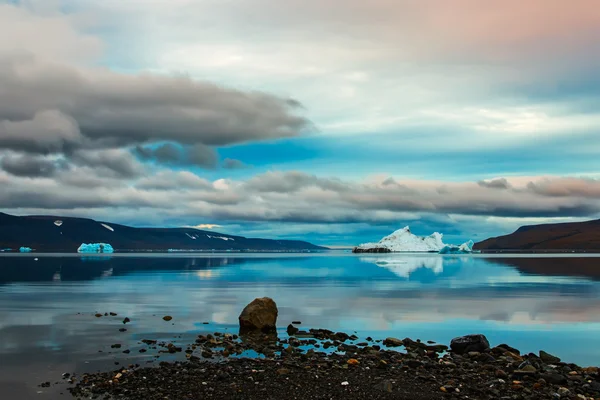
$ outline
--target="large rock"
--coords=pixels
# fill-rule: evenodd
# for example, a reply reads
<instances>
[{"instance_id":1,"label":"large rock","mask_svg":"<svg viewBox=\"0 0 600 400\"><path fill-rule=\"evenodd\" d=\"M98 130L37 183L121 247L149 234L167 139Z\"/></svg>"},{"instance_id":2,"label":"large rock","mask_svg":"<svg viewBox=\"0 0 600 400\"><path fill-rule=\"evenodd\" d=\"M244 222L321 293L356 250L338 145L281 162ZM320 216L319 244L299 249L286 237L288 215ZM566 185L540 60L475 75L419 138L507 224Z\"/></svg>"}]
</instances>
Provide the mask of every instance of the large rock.
<instances>
[{"instance_id":1,"label":"large rock","mask_svg":"<svg viewBox=\"0 0 600 400\"><path fill-rule=\"evenodd\" d=\"M453 352L457 354L462 354L470 352L484 352L489 351L490 347L489 343L487 339L484 335L480 334L475 334L458 337L451 340L450 347Z\"/></svg>"},{"instance_id":2,"label":"large rock","mask_svg":"<svg viewBox=\"0 0 600 400\"><path fill-rule=\"evenodd\" d=\"M243 310L239 317L240 333L247 333L260 331L265 332L272 332L276 330L276 323L278 314L278 310L275 302L271 298L266 297L262 298L257 298L247 305Z\"/></svg>"}]
</instances>

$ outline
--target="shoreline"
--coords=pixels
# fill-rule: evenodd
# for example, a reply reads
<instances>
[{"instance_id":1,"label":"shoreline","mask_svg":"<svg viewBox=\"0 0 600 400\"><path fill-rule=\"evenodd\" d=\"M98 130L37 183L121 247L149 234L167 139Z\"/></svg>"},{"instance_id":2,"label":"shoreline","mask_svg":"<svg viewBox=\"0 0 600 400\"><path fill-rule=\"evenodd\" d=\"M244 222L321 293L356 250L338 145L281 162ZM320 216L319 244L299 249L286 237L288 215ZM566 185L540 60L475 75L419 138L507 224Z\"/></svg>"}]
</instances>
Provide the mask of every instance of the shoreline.
<instances>
[{"instance_id":1,"label":"shoreline","mask_svg":"<svg viewBox=\"0 0 600 400\"><path fill-rule=\"evenodd\" d=\"M596 367L585 368L565 362L545 352L520 354L519 350L505 344L490 347L483 335L457 338L449 345L394 338L362 340L351 334L320 329L300 330L295 325L288 325L289 338L280 339L274 334L251 334L244 336L219 333L198 336L194 343L185 345L143 340L146 347L143 351L172 354L186 352L186 361L163 361L153 367L131 365L110 371L74 376L66 374L63 381L75 384L67 389L76 398L162 399L200 399L208 397L218 399L328 399L335 398L378 399L443 399L447 398L480 399L600 399L600 378Z\"/></svg>"}]
</instances>

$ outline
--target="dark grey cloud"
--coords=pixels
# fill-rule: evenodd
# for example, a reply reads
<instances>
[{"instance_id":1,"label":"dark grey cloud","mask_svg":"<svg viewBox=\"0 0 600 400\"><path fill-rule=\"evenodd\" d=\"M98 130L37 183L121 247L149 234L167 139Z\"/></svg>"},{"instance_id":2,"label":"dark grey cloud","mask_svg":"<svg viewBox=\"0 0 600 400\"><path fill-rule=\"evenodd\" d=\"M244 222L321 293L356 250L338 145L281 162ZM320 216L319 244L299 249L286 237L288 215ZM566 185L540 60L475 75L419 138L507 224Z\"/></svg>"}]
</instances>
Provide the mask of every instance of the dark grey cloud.
<instances>
[{"instance_id":1,"label":"dark grey cloud","mask_svg":"<svg viewBox=\"0 0 600 400\"><path fill-rule=\"evenodd\" d=\"M10 110L5 109L13 106L10 99L11 93L0 96L0 149L7 149L41 154L60 153L69 153L74 149L84 146L85 138L80 134L78 125L72 118L57 110L35 110L33 114L21 119L10 119ZM0 89L7 83L3 81L0 63Z\"/></svg>"},{"instance_id":2,"label":"dark grey cloud","mask_svg":"<svg viewBox=\"0 0 600 400\"><path fill-rule=\"evenodd\" d=\"M296 136L309 127L309 121L296 114L297 102L260 92L245 92L187 78L155 75L126 75L104 70L49 63L34 57L2 56L0 51L0 87L4 88L0 102L0 147L33 152L60 152L70 148L122 147L152 142L167 141L188 145L202 144L216 146L252 141Z\"/></svg>"},{"instance_id":3,"label":"dark grey cloud","mask_svg":"<svg viewBox=\"0 0 600 400\"><path fill-rule=\"evenodd\" d=\"M179 145L171 143L165 143L157 147L145 146L136 146L133 152L141 159L145 161L149 161L172 166L197 166L211 169L217 166L219 158L216 150L211 147L201 144L202 143L183 147Z\"/></svg>"},{"instance_id":4,"label":"dark grey cloud","mask_svg":"<svg viewBox=\"0 0 600 400\"><path fill-rule=\"evenodd\" d=\"M138 146L134 149L135 154L136 154L142 159L146 161L155 161L166 164L180 162L182 155L181 149L177 146L171 143L167 143L159 146L155 148L150 147Z\"/></svg>"},{"instance_id":5,"label":"dark grey cloud","mask_svg":"<svg viewBox=\"0 0 600 400\"><path fill-rule=\"evenodd\" d=\"M91 167L96 168L100 168L100 172L107 170L113 172L117 177L124 178L131 178L139 176L144 173L144 168L135 158L131 153L125 150L117 149L109 149L105 150L83 150L77 151L69 156L69 160L76 165Z\"/></svg>"},{"instance_id":6,"label":"dark grey cloud","mask_svg":"<svg viewBox=\"0 0 600 400\"><path fill-rule=\"evenodd\" d=\"M0 168L5 171L13 175L21 177L48 177L53 176L58 169L64 167L64 163L56 160L51 160L40 156L7 154L0 159Z\"/></svg>"},{"instance_id":7,"label":"dark grey cloud","mask_svg":"<svg viewBox=\"0 0 600 400\"><path fill-rule=\"evenodd\" d=\"M482 180L477 182L480 186L489 188L494 189L507 189L511 188L511 186L508 181L504 178L495 178L497 179L487 180Z\"/></svg>"},{"instance_id":8,"label":"dark grey cloud","mask_svg":"<svg viewBox=\"0 0 600 400\"><path fill-rule=\"evenodd\" d=\"M207 168L215 168L218 163L218 156L215 150L208 146L201 144L197 144L188 149L186 161L193 165L201 166Z\"/></svg>"},{"instance_id":9,"label":"dark grey cloud","mask_svg":"<svg viewBox=\"0 0 600 400\"><path fill-rule=\"evenodd\" d=\"M247 182L246 186L250 191L285 193L292 193L307 187L313 186L318 187L324 190L339 191L345 191L351 189L348 185L337 179L320 178L314 175L307 174L299 171L291 171L287 172L268 172L264 174L255 176Z\"/></svg>"},{"instance_id":10,"label":"dark grey cloud","mask_svg":"<svg viewBox=\"0 0 600 400\"><path fill-rule=\"evenodd\" d=\"M251 166L237 159L225 158L222 163L222 168L234 170L235 169L243 169L251 167Z\"/></svg>"}]
</instances>

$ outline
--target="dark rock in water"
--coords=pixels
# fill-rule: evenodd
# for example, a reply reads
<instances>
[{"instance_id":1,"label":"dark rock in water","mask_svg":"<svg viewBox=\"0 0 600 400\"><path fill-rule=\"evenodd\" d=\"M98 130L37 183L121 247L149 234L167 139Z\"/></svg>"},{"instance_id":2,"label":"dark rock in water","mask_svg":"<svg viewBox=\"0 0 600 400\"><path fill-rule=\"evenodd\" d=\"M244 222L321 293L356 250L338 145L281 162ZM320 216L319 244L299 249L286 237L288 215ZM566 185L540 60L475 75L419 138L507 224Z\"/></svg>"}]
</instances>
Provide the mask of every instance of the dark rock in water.
<instances>
[{"instance_id":1,"label":"dark rock in water","mask_svg":"<svg viewBox=\"0 0 600 400\"><path fill-rule=\"evenodd\" d=\"M297 325L301 325L302 324L301 321L292 321L292 324Z\"/></svg>"},{"instance_id":2,"label":"dark rock in water","mask_svg":"<svg viewBox=\"0 0 600 400\"><path fill-rule=\"evenodd\" d=\"M457 354L462 354L470 352L487 352L490 348L489 342L485 336L481 334L474 334L455 338L450 342L450 347L453 352Z\"/></svg>"},{"instance_id":3,"label":"dark rock in water","mask_svg":"<svg viewBox=\"0 0 600 400\"><path fill-rule=\"evenodd\" d=\"M125 328L121 328L120 327L119 332L125 332L128 330Z\"/></svg>"},{"instance_id":4,"label":"dark rock in water","mask_svg":"<svg viewBox=\"0 0 600 400\"><path fill-rule=\"evenodd\" d=\"M126 324L132 321L127 317L125 319L124 317L123 324Z\"/></svg>"},{"instance_id":5,"label":"dark rock in water","mask_svg":"<svg viewBox=\"0 0 600 400\"><path fill-rule=\"evenodd\" d=\"M299 330L299 329L295 327L291 324L287 326L287 334L290 336L292 336L296 334Z\"/></svg>"},{"instance_id":6,"label":"dark rock in water","mask_svg":"<svg viewBox=\"0 0 600 400\"><path fill-rule=\"evenodd\" d=\"M239 317L240 333L248 333L256 331L269 332L275 332L278 313L278 310L275 302L271 298L266 297L255 299L245 307Z\"/></svg>"},{"instance_id":7,"label":"dark rock in water","mask_svg":"<svg viewBox=\"0 0 600 400\"><path fill-rule=\"evenodd\" d=\"M110 314L109 312L110 316L117 316L118 314L114 312L110 312Z\"/></svg>"},{"instance_id":8,"label":"dark rock in water","mask_svg":"<svg viewBox=\"0 0 600 400\"><path fill-rule=\"evenodd\" d=\"M540 359L544 362L549 364L553 364L560 363L561 359L542 350L540 350L539 355Z\"/></svg>"},{"instance_id":9,"label":"dark rock in water","mask_svg":"<svg viewBox=\"0 0 600 400\"><path fill-rule=\"evenodd\" d=\"M382 247L372 248L364 248L356 247L351 251L354 253L391 253L391 250L387 248Z\"/></svg>"},{"instance_id":10,"label":"dark rock in water","mask_svg":"<svg viewBox=\"0 0 600 400\"><path fill-rule=\"evenodd\" d=\"M388 337L383 342L384 345L388 347L396 347L403 346L404 344L402 340L396 338Z\"/></svg>"},{"instance_id":11,"label":"dark rock in water","mask_svg":"<svg viewBox=\"0 0 600 400\"><path fill-rule=\"evenodd\" d=\"M172 316L166 315L168 316L164 316L163 319L164 321L168 321L167 322L172 320L173 319Z\"/></svg>"}]
</instances>

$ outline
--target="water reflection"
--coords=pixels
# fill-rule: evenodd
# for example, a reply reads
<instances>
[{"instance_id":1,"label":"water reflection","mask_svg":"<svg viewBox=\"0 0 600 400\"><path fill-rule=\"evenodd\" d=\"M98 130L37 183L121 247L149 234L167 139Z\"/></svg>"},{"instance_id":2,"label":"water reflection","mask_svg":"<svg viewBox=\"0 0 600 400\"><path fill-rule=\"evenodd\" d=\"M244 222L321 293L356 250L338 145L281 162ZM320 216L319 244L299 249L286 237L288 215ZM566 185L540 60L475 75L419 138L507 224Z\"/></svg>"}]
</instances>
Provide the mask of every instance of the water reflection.
<instances>
[{"instance_id":1,"label":"water reflection","mask_svg":"<svg viewBox=\"0 0 600 400\"><path fill-rule=\"evenodd\" d=\"M181 335L192 337L202 330L235 330L240 309L255 297L270 296L278 302L280 326L285 326L293 320L301 320L305 326L358 332L362 335L411 337L447 343L453 336L476 332L485 333L493 343L508 342L527 351L545 349L571 361L591 365L600 355L595 344L600 330L600 283L596 269L598 258L572 257L496 257L409 255L354 256L350 255L300 256L262 255L228 256L154 256L68 257L36 255L38 262L29 256L0 256L0 378L21 368L41 376L48 367L85 370L102 362L111 362L123 353L111 352L110 344L119 342L134 349L142 338L171 338ZM118 332L124 315L132 319L126 332ZM94 313L117 312L120 316L95 318ZM161 317L168 314L175 318L167 324ZM131 358L145 360L144 356L133 351Z\"/></svg>"}]
</instances>

